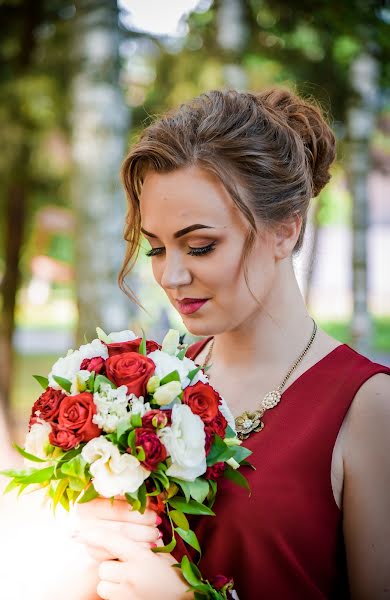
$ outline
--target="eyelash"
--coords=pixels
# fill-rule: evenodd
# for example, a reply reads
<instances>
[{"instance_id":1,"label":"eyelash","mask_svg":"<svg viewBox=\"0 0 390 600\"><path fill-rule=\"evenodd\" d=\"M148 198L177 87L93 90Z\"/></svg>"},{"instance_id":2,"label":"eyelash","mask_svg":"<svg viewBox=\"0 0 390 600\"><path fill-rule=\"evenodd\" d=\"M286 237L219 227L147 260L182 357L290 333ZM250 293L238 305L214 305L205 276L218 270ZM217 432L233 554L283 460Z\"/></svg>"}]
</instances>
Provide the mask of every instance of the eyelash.
<instances>
[{"instance_id":1,"label":"eyelash","mask_svg":"<svg viewBox=\"0 0 390 600\"><path fill-rule=\"evenodd\" d=\"M206 246L198 248L191 248L189 253L188 254L192 256L200 256L206 254L207 254L213 250L214 250L215 246L215 242L212 242L212 243ZM152 257L161 255L163 248L152 248L150 251L146 252L146 256Z\"/></svg>"}]
</instances>

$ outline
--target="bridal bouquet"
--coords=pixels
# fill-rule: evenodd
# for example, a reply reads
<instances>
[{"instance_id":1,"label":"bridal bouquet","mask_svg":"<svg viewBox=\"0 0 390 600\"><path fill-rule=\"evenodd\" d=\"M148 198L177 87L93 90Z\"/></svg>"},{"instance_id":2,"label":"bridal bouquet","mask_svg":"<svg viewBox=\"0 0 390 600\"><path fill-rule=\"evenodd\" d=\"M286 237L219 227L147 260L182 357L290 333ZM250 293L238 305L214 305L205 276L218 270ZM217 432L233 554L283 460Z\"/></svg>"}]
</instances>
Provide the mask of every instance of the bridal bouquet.
<instances>
[{"instance_id":1,"label":"bridal bouquet","mask_svg":"<svg viewBox=\"0 0 390 600\"><path fill-rule=\"evenodd\" d=\"M98 338L57 360L47 378L34 376L45 390L33 405L24 447L15 446L25 459L25 469L3 471L11 480L5 491L18 488L20 493L29 486L44 488L54 507L60 504L67 510L72 503L83 503L99 496L107 498L123 495L132 508L142 513L146 507L168 516L173 538L167 545L152 549L157 552L171 552L176 544L175 532L189 546L202 553L195 532L191 530L186 514L214 516L212 508L216 496L218 479L223 476L244 487L248 487L246 479L238 470L252 452L242 446L235 433L234 420L225 402L209 382L204 369L185 356L186 346L179 343L179 333L173 329L168 332L162 345L128 331L107 334L97 327ZM197 567L185 555L180 567L196 598L231 598L232 582L220 577L220 585L213 585L202 577Z\"/></svg>"}]
</instances>

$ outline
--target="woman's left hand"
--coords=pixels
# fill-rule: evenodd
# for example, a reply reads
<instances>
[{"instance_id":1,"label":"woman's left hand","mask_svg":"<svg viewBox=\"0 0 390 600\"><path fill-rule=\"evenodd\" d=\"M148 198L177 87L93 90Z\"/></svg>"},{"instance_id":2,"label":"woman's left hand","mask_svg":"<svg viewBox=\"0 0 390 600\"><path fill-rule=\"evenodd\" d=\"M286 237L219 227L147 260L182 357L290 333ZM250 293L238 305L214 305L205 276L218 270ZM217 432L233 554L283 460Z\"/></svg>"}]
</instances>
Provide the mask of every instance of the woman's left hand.
<instances>
[{"instance_id":1,"label":"woman's left hand","mask_svg":"<svg viewBox=\"0 0 390 600\"><path fill-rule=\"evenodd\" d=\"M125 535L119 532L115 532L102 525L91 530L84 531L77 536L78 541L103 551L118 559L102 561L98 572L100 580L97 587L97 595L104 600L147 600L190 600L194 598L192 592L187 592L188 585L183 578L179 569L172 567L177 562L172 555L163 553L154 553L151 549L131 540Z\"/></svg>"}]
</instances>

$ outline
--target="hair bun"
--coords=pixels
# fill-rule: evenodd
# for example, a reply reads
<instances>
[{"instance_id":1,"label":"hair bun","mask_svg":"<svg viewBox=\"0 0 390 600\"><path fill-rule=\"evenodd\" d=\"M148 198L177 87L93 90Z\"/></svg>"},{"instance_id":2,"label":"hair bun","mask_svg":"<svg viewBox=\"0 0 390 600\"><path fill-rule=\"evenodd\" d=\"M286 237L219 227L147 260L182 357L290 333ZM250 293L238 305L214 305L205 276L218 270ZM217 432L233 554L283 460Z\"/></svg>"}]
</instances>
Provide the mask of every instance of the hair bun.
<instances>
[{"instance_id":1,"label":"hair bun","mask_svg":"<svg viewBox=\"0 0 390 600\"><path fill-rule=\"evenodd\" d=\"M317 196L322 189L330 179L329 169L336 156L336 142L334 134L329 126L319 105L313 100L304 100L289 90L281 88L273 88L257 95L264 105L274 113L278 113L283 119L301 138L312 174L313 188L313 196Z\"/></svg>"}]
</instances>

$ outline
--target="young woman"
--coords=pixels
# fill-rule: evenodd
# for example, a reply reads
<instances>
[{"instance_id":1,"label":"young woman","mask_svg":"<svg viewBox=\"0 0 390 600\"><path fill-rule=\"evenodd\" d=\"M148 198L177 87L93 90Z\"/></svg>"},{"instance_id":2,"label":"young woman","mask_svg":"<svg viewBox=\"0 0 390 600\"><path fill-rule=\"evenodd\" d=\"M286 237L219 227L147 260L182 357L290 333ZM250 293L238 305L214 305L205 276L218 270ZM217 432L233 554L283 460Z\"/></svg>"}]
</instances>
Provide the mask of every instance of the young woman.
<instances>
[{"instance_id":1,"label":"young woman","mask_svg":"<svg viewBox=\"0 0 390 600\"><path fill-rule=\"evenodd\" d=\"M308 314L293 271L292 256L301 248L309 203L330 179L329 170L335 156L335 138L318 107L286 90L274 88L259 94L215 91L205 94L150 124L123 164L123 178L129 202L126 232L128 251L120 278L122 286L135 260L142 232L149 242L154 276L192 334L204 337L186 352L199 363L210 363L209 379L228 403L245 443L252 451L251 462L257 469L247 471L251 494L221 479L214 518L198 518L194 526L204 551L199 567L208 578L221 574L233 578L240 600L264 599L305 600L344 598L378 600L390 597L390 384L390 369L372 362L320 330ZM124 503L99 500L79 508L91 520L81 529L80 538L100 560L98 597L113 600L183 599L192 597L177 570L170 566L182 556L179 544L171 557L152 553L149 544L160 543L157 520L151 510L143 517L128 510Z\"/></svg>"}]
</instances>

